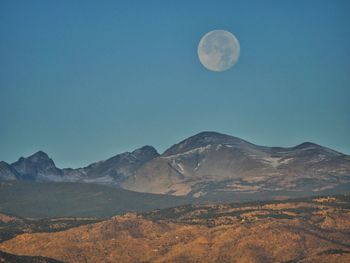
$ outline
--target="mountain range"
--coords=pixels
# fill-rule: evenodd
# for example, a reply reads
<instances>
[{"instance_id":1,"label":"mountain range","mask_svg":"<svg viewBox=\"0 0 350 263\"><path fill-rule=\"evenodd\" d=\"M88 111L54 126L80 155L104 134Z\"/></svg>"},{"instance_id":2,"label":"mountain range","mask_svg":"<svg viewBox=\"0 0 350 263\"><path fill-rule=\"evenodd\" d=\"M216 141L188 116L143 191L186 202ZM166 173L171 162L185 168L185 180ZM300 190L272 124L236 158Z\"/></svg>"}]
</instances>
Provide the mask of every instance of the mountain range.
<instances>
[{"instance_id":1,"label":"mountain range","mask_svg":"<svg viewBox=\"0 0 350 263\"><path fill-rule=\"evenodd\" d=\"M253 194L265 192L306 192L311 194L344 187L349 191L350 181L350 156L314 143L306 142L293 147L269 147L256 145L239 138L215 132L201 132L182 141L172 146L161 154L151 146L145 146L136 150L116 155L106 160L93 163L85 167L76 169L68 168L63 169L57 168L54 162L46 153L39 151L28 157L22 157L17 161L11 164L0 162L0 180L9 181L15 180L41 182L78 182L104 184L138 192L174 195L178 196L203 197L210 195L230 193L241 194Z\"/></svg>"}]
</instances>

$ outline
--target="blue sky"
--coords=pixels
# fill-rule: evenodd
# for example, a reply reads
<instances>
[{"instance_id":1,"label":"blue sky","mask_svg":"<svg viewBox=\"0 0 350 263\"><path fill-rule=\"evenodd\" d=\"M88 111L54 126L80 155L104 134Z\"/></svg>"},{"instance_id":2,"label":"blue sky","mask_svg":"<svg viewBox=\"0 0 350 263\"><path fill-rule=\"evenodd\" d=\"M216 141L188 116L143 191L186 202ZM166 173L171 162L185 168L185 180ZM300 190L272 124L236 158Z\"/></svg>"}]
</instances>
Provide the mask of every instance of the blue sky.
<instances>
[{"instance_id":1,"label":"blue sky","mask_svg":"<svg viewBox=\"0 0 350 263\"><path fill-rule=\"evenodd\" d=\"M174 143L198 132L208 130L231 134L261 145L277 146L292 146L305 141L312 141L350 154L350 1L310 1L299 0L287 1L272 0L260 1L37 1L3 0L0 6L0 159L9 162L43 149L53 158L59 167L76 167L148 144L153 145L161 152ZM229 30L239 39L241 47L240 59L234 67L224 72L210 72L201 65L197 56L197 45L203 34L215 29Z\"/></svg>"}]
</instances>

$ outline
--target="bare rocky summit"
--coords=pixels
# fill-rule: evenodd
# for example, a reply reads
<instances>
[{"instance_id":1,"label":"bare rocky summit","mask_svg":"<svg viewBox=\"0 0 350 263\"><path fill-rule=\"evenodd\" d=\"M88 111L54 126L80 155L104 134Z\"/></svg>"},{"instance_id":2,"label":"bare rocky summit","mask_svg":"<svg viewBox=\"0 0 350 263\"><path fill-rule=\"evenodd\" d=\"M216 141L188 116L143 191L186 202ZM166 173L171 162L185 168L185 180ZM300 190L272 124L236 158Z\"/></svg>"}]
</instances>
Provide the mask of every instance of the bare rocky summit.
<instances>
[{"instance_id":1,"label":"bare rocky summit","mask_svg":"<svg viewBox=\"0 0 350 263\"><path fill-rule=\"evenodd\" d=\"M304 143L291 148L267 147L255 145L238 138L213 132L203 132L187 139L171 147L158 157L145 164L139 169L122 184L124 188L137 191L178 195L190 195L195 197L204 196L208 193L219 192L254 193L266 191L295 191L318 192L336 187L350 182L350 157L325 147L312 143Z\"/></svg>"},{"instance_id":2,"label":"bare rocky summit","mask_svg":"<svg viewBox=\"0 0 350 263\"><path fill-rule=\"evenodd\" d=\"M5 180L20 180L97 183L111 185L134 191L152 193L197 197L205 197L230 193L255 195L259 193L271 193L284 192L287 196L317 194L327 193L331 191L348 191L350 187L350 156L338 152L323 146L308 142L290 148L260 146L248 142L239 138L214 132L203 132L186 139L172 146L160 155L152 146L145 146L132 152L123 153L106 160L94 163L84 168L72 169L58 169L48 155L40 151L26 158L21 157L18 161L10 165L4 162L0 162L0 179Z\"/></svg>"}]
</instances>

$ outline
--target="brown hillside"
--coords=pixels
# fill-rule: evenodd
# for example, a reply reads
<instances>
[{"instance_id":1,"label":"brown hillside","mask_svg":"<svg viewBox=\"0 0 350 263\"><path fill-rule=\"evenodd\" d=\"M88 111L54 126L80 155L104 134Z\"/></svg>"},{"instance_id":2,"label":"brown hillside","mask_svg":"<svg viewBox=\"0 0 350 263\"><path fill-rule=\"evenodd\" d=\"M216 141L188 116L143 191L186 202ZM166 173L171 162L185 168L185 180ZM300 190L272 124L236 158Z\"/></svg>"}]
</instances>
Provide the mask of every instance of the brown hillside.
<instances>
[{"instance_id":1,"label":"brown hillside","mask_svg":"<svg viewBox=\"0 0 350 263\"><path fill-rule=\"evenodd\" d=\"M62 232L23 234L0 244L0 250L15 254L49 257L67 262L241 262L350 262L350 215L347 203L343 201L336 199L331 202L324 202L315 199L301 202L291 202L238 206L233 205L193 206L187 206L153 212L141 215L129 214L98 223L74 228Z\"/></svg>"}]
</instances>

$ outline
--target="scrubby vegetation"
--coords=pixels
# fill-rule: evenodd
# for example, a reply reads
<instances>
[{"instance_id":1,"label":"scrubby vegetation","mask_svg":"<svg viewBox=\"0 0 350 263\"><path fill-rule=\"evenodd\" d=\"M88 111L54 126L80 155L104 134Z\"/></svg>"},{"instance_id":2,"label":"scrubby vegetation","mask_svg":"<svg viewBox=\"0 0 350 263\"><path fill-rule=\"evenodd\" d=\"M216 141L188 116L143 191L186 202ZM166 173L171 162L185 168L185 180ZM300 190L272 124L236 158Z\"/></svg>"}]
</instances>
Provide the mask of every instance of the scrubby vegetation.
<instances>
[{"instance_id":1,"label":"scrubby vegetation","mask_svg":"<svg viewBox=\"0 0 350 263\"><path fill-rule=\"evenodd\" d=\"M82 225L94 223L101 221L101 219L93 218L63 218L41 219L34 219L16 218L8 222L4 222L0 221L0 242L10 239L14 237L19 234L25 233L42 232L55 232Z\"/></svg>"},{"instance_id":2,"label":"scrubby vegetation","mask_svg":"<svg viewBox=\"0 0 350 263\"><path fill-rule=\"evenodd\" d=\"M5 263L62 263L64 262L53 259L42 257L21 256L11 254L0 251L0 262Z\"/></svg>"},{"instance_id":3,"label":"scrubby vegetation","mask_svg":"<svg viewBox=\"0 0 350 263\"><path fill-rule=\"evenodd\" d=\"M323 196L293 200L223 204L185 205L142 213L128 213L94 224L84 225L64 231L57 232L24 234L0 243L0 249L9 253L34 256L39 255L69 262L136 262L272 262L294 263L299 262L350 262L350 209L346 208L350 199L346 196ZM5 220L11 220L11 217L4 217Z\"/></svg>"}]
</instances>

